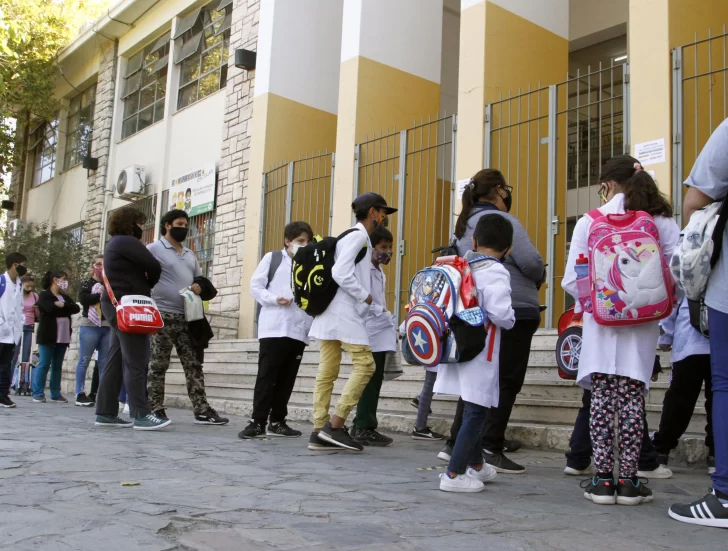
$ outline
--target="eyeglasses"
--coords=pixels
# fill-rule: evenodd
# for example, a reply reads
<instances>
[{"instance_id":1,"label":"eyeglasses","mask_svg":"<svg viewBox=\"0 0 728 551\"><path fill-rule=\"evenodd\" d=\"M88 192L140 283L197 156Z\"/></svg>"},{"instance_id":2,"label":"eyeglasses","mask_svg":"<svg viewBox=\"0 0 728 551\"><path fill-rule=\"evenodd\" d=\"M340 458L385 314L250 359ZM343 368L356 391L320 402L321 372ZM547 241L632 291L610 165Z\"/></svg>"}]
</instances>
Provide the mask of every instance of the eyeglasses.
<instances>
[{"instance_id":1,"label":"eyeglasses","mask_svg":"<svg viewBox=\"0 0 728 551\"><path fill-rule=\"evenodd\" d=\"M103 263L102 262L98 262L93 264L94 267L103 267Z\"/></svg>"},{"instance_id":2,"label":"eyeglasses","mask_svg":"<svg viewBox=\"0 0 728 551\"><path fill-rule=\"evenodd\" d=\"M509 192L510 193L512 193L514 188L512 186L505 184L499 187Z\"/></svg>"}]
</instances>

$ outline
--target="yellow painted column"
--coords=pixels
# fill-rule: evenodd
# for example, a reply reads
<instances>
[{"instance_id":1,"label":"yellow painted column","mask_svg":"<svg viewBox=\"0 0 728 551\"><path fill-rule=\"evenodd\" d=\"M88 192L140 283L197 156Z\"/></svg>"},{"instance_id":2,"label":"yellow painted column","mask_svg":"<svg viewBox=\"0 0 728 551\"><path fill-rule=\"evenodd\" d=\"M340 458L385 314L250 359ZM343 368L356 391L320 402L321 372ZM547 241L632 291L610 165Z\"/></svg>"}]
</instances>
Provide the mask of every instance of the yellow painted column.
<instances>
[{"instance_id":1,"label":"yellow painted column","mask_svg":"<svg viewBox=\"0 0 728 551\"><path fill-rule=\"evenodd\" d=\"M261 251L259 233L263 218L263 173L275 165L299 159L316 151L334 151L336 138L342 14L342 3L325 0L266 0L261 2L254 95L252 137L249 180L251 184L246 198L245 219L244 261L241 274L240 297L239 337L253 338L255 303L249 293L249 282L261 256L268 251Z\"/></svg>"},{"instance_id":2,"label":"yellow painted column","mask_svg":"<svg viewBox=\"0 0 728 551\"><path fill-rule=\"evenodd\" d=\"M350 205L355 192L354 185L355 145L374 135L402 130L412 126L413 122L435 116L439 112L442 45L443 0L344 0L336 154L333 228L335 233L342 231L350 226L352 217ZM399 141L393 137L390 147L396 149ZM395 198L387 197L391 204ZM392 177L391 170L385 174Z\"/></svg>"}]
</instances>

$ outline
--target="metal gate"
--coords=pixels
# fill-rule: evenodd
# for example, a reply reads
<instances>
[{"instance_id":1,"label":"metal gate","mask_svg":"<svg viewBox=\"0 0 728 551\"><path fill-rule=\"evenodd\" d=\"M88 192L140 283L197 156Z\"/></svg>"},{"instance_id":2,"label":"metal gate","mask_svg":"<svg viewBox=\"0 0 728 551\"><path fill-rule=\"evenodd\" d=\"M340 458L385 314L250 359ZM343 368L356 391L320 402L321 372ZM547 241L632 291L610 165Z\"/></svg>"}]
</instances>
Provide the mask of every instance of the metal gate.
<instances>
[{"instance_id":1,"label":"metal gate","mask_svg":"<svg viewBox=\"0 0 728 551\"><path fill-rule=\"evenodd\" d=\"M486 106L484 166L500 169L514 190L512 214L519 219L547 264L547 281L540 294L542 302L548 307L543 323L546 328L554 327L560 315L573 301L561 288L571 236L577 221L584 213L600 204L597 194L601 164L613 155L628 152L629 120L629 67L625 64L602 68L601 63L598 69L583 74L579 72L562 83L518 92Z\"/></svg>"},{"instance_id":2,"label":"metal gate","mask_svg":"<svg viewBox=\"0 0 728 551\"><path fill-rule=\"evenodd\" d=\"M707 39L698 40L697 33L692 43L674 49L672 53L673 67L673 164L672 170L673 182L673 204L678 224L682 227L682 211L685 188L683 184L700 152L712 133L728 116L728 34L723 24L723 33L712 37L709 29Z\"/></svg>"},{"instance_id":3,"label":"metal gate","mask_svg":"<svg viewBox=\"0 0 728 551\"><path fill-rule=\"evenodd\" d=\"M279 250L284 246L284 226L294 220L302 220L310 224L315 234L327 235L331 232L333 184L334 180L335 154L326 152L313 155L297 161L282 164L263 174L263 193L262 218L260 230L260 257L272 250Z\"/></svg>"},{"instance_id":4,"label":"metal gate","mask_svg":"<svg viewBox=\"0 0 728 551\"><path fill-rule=\"evenodd\" d=\"M399 209L398 213L391 217L391 231L395 241L395 254L392 262L385 271L387 279L386 298L388 309L395 314L399 323L403 316L408 297L409 284L416 271L431 263L434 258L431 250L448 243L452 234L455 185L456 115L421 122L406 130L389 132L356 145L354 176L354 196L371 191L381 194L391 206Z\"/></svg>"}]
</instances>

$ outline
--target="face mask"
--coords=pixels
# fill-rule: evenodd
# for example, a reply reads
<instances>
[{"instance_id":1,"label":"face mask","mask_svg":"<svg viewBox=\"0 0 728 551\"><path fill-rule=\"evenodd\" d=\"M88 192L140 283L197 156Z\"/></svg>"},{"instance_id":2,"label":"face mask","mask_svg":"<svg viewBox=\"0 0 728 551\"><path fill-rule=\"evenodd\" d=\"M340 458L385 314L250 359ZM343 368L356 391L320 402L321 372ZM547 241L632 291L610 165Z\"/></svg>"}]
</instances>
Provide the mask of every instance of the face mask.
<instances>
[{"instance_id":1,"label":"face mask","mask_svg":"<svg viewBox=\"0 0 728 551\"><path fill-rule=\"evenodd\" d=\"M507 210L506 212L510 212L512 205L512 196L511 192L506 190L507 194L505 198L503 198L503 201L505 205Z\"/></svg>"},{"instance_id":2,"label":"face mask","mask_svg":"<svg viewBox=\"0 0 728 551\"><path fill-rule=\"evenodd\" d=\"M183 242L186 238L188 233L188 228L184 227L171 227L168 231L172 238L179 243Z\"/></svg>"},{"instance_id":3,"label":"face mask","mask_svg":"<svg viewBox=\"0 0 728 551\"><path fill-rule=\"evenodd\" d=\"M290 251L292 255L294 258L299 249L303 247L304 246L298 243L291 243L290 247Z\"/></svg>"},{"instance_id":4,"label":"face mask","mask_svg":"<svg viewBox=\"0 0 728 551\"><path fill-rule=\"evenodd\" d=\"M134 225L132 229L132 234L135 238L140 239L142 238L143 232L142 228L136 225Z\"/></svg>"},{"instance_id":5,"label":"face mask","mask_svg":"<svg viewBox=\"0 0 728 551\"><path fill-rule=\"evenodd\" d=\"M93 273L96 278L101 279L103 276L103 269L99 268L94 268Z\"/></svg>"},{"instance_id":6,"label":"face mask","mask_svg":"<svg viewBox=\"0 0 728 551\"><path fill-rule=\"evenodd\" d=\"M25 275L27 272L27 268L24 266L20 265L16 265L16 271L17 275L21 277Z\"/></svg>"},{"instance_id":7,"label":"face mask","mask_svg":"<svg viewBox=\"0 0 728 551\"><path fill-rule=\"evenodd\" d=\"M380 251L375 249L373 252L373 260L377 263L383 265L388 265L390 262L392 257L392 253Z\"/></svg>"},{"instance_id":8,"label":"face mask","mask_svg":"<svg viewBox=\"0 0 728 551\"><path fill-rule=\"evenodd\" d=\"M57 283L57 284L59 288L62 292L66 292L69 284L67 280L59 280Z\"/></svg>"}]
</instances>

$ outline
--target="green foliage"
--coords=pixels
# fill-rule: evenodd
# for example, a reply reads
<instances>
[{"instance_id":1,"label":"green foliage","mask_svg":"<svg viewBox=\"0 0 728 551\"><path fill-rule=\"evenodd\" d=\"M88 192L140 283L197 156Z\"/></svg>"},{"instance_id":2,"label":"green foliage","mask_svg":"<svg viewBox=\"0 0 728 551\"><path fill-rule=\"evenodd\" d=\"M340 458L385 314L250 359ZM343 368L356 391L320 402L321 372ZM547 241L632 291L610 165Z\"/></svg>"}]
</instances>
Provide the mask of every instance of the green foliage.
<instances>
[{"instance_id":1,"label":"green foliage","mask_svg":"<svg viewBox=\"0 0 728 551\"><path fill-rule=\"evenodd\" d=\"M3 263L6 255L12 252L20 252L26 256L28 260L26 264L29 270L36 278L36 286L40 289L40 280L45 273L50 270L62 270L68 272L69 288L69 295L76 297L82 281L88 277L91 263L96 251L86 244L79 243L77 238L72 233L55 231L47 223L22 225L17 231L12 233L5 229L0 230L0 257Z\"/></svg>"}]
</instances>

